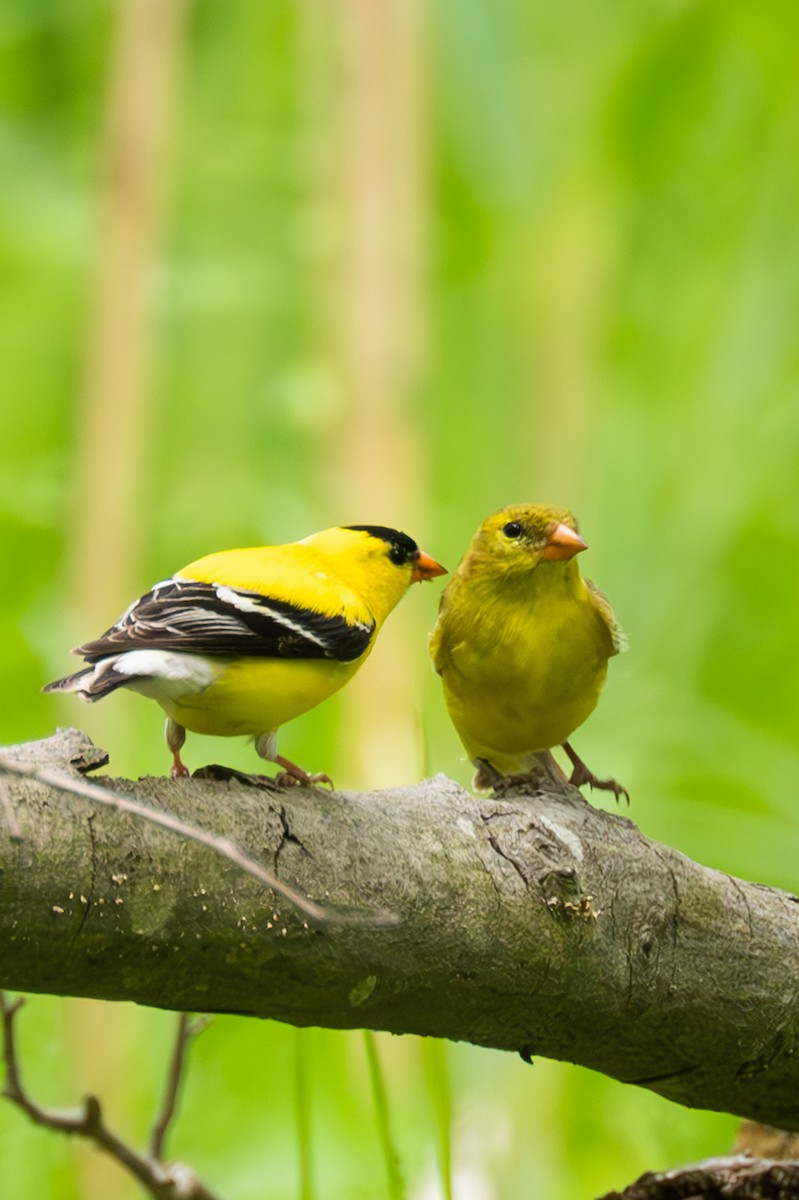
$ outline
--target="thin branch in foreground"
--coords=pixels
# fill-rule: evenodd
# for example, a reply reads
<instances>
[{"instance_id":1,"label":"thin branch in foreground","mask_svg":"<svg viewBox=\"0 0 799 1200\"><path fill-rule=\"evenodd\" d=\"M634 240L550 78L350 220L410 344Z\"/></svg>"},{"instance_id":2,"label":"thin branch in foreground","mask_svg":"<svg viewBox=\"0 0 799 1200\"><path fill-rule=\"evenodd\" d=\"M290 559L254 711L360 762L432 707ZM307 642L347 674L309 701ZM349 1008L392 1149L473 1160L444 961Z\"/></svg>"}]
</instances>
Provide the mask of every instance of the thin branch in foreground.
<instances>
[{"instance_id":1,"label":"thin branch in foreground","mask_svg":"<svg viewBox=\"0 0 799 1200\"><path fill-rule=\"evenodd\" d=\"M175 1038L161 1109L157 1116L152 1129L149 1147L150 1157L158 1161L163 1161L166 1136L176 1111L178 1097L183 1077L188 1047L192 1040L207 1028L211 1018L199 1018L193 1020L187 1013L179 1013Z\"/></svg>"},{"instance_id":2,"label":"thin branch in foreground","mask_svg":"<svg viewBox=\"0 0 799 1200\"><path fill-rule=\"evenodd\" d=\"M176 834L205 846L226 858L265 886L281 895L309 920L318 925L329 924L342 925L366 922L381 925L395 925L398 919L394 914L383 912L364 914L340 914L321 907L278 878L245 853L232 841L190 824L166 811L158 811L102 786L48 767L40 768L19 764L4 756L0 756L0 771L26 777L59 790L107 805L158 825ZM14 828L9 830L14 837Z\"/></svg>"},{"instance_id":3,"label":"thin branch in foreground","mask_svg":"<svg viewBox=\"0 0 799 1200\"><path fill-rule=\"evenodd\" d=\"M217 1193L213 1193L198 1180L191 1168L181 1163L165 1164L157 1153L142 1154L122 1140L105 1124L99 1100L93 1096L86 1096L82 1108L70 1110L46 1109L37 1104L27 1093L22 1082L16 1042L15 1017L25 1002L22 997L12 1000L0 990L0 1013L2 1017L2 1036L6 1073L3 1095L28 1115L33 1122L44 1127L88 1139L105 1152L138 1180L154 1200L221 1200ZM185 1059L186 1043L192 1035L188 1024L179 1036L182 1043L177 1069L173 1056L168 1093L174 1092L171 1107L165 1105L156 1127L161 1147L175 1110L174 1102Z\"/></svg>"}]
</instances>

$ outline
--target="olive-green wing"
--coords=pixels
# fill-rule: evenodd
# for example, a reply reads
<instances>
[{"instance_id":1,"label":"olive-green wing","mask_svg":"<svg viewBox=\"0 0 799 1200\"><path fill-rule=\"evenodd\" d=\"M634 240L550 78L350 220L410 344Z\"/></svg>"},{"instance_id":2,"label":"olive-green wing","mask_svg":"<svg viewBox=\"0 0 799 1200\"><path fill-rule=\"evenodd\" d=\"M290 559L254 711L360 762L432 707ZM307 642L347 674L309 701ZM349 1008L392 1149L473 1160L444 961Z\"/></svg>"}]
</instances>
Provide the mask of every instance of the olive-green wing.
<instances>
[{"instance_id":1,"label":"olive-green wing","mask_svg":"<svg viewBox=\"0 0 799 1200\"><path fill-rule=\"evenodd\" d=\"M628 649L628 639L618 622L608 599L602 590L590 580L586 580L590 602L606 628L610 636L614 654L622 653Z\"/></svg>"}]
</instances>

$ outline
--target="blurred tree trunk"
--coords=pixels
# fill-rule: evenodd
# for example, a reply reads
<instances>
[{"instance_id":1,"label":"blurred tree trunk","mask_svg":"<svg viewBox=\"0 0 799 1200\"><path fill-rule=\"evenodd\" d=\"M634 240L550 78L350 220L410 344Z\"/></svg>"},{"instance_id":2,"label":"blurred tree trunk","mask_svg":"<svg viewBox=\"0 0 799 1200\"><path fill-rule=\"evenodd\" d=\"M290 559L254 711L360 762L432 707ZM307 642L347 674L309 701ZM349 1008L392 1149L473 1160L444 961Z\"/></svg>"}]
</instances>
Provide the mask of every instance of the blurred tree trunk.
<instances>
[{"instance_id":1,"label":"blurred tree trunk","mask_svg":"<svg viewBox=\"0 0 799 1200\"><path fill-rule=\"evenodd\" d=\"M79 413L73 547L73 602L87 628L103 622L134 591L141 524L139 505L142 493L150 398L150 362L154 323L155 272L162 231L168 143L189 0L125 0L120 6L115 50L111 64L98 207L97 257L83 401Z\"/></svg>"},{"instance_id":2,"label":"blurred tree trunk","mask_svg":"<svg viewBox=\"0 0 799 1200\"><path fill-rule=\"evenodd\" d=\"M162 236L168 148L189 0L124 0L118 7L116 41L110 66L98 202L95 274L88 341L85 384L76 437L75 496L71 545L72 604L80 619L80 636L107 625L109 615L119 611L135 591L143 524L142 517L151 398L150 375L158 251ZM79 1005L70 1012L72 1051L77 1063L93 1059L96 1068L92 1086L102 1094L127 1071L130 1028L136 1014L127 1014L125 1028L107 1026L108 1014L102 1006ZM126 1195L130 1186L109 1159L85 1149L78 1150L83 1200ZM106 1053L99 1058L89 1054L104 1024ZM125 1095L114 1088L121 1104Z\"/></svg>"},{"instance_id":3,"label":"blurred tree trunk","mask_svg":"<svg viewBox=\"0 0 799 1200\"><path fill-rule=\"evenodd\" d=\"M327 508L342 522L394 525L422 539L427 463L426 449L414 403L423 357L427 127L424 111L426 96L424 9L419 0L377 5L370 0L346 0L331 13L312 1L305 9L306 34L335 55L335 82L327 84L335 89L339 103L332 112L317 113L313 128L328 135L316 154L311 185L317 207L327 209L336 232L335 249L315 277L318 342L328 362L338 401L334 422L323 431ZM352 765L361 786L419 778L422 756L417 707L420 684L416 657L405 652L414 635L414 616L403 607L392 620L391 634L378 642L369 670L360 674L341 696L343 760ZM309 57L309 70L319 70L318 56Z\"/></svg>"}]
</instances>

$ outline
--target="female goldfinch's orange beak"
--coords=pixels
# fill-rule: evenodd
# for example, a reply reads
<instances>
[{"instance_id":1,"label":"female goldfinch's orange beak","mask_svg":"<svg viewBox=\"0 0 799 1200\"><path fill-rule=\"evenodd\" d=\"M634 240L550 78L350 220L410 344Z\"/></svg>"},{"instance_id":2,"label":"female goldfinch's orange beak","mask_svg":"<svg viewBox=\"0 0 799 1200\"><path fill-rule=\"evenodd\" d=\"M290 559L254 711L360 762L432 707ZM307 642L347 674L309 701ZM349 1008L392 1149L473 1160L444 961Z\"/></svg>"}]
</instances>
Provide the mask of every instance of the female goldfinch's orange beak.
<instances>
[{"instance_id":1,"label":"female goldfinch's orange beak","mask_svg":"<svg viewBox=\"0 0 799 1200\"><path fill-rule=\"evenodd\" d=\"M542 560L553 561L570 559L578 553L588 548L586 542L573 530L561 522L553 525L549 531L546 545L541 555Z\"/></svg>"},{"instance_id":2,"label":"female goldfinch's orange beak","mask_svg":"<svg viewBox=\"0 0 799 1200\"><path fill-rule=\"evenodd\" d=\"M418 557L415 562L411 578L411 582L418 582L430 580L436 577L447 573L447 569L442 566L431 557L420 550Z\"/></svg>"}]
</instances>

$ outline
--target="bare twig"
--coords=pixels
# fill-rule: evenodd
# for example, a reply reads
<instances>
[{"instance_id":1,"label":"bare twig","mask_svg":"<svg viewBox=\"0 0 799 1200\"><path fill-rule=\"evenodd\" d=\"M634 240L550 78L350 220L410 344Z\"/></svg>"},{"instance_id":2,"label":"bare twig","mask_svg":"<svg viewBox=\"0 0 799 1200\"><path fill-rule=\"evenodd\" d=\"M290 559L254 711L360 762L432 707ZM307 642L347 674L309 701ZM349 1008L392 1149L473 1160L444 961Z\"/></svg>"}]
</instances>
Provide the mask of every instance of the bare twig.
<instances>
[{"instance_id":1,"label":"bare twig","mask_svg":"<svg viewBox=\"0 0 799 1200\"><path fill-rule=\"evenodd\" d=\"M178 1017L176 1035L161 1108L155 1120L151 1134L149 1149L150 1156L159 1161L163 1160L166 1136L176 1111L178 1095L182 1081L188 1047L191 1041L207 1027L208 1018L193 1020L187 1013L179 1013Z\"/></svg>"},{"instance_id":2,"label":"bare twig","mask_svg":"<svg viewBox=\"0 0 799 1200\"><path fill-rule=\"evenodd\" d=\"M82 1108L71 1110L45 1109L32 1100L22 1084L15 1034L15 1016L25 1002L22 998L11 1000L0 990L0 1011L2 1015L3 1045L6 1073L3 1095L26 1113L33 1122L44 1127L90 1140L136 1178L155 1200L222 1200L196 1178L193 1171L184 1164L165 1164L157 1154L141 1154L121 1139L105 1124L99 1100L93 1096L86 1096ZM163 1126L162 1139L174 1111L174 1105ZM175 1072L173 1063L169 1077Z\"/></svg>"},{"instance_id":3,"label":"bare twig","mask_svg":"<svg viewBox=\"0 0 799 1200\"><path fill-rule=\"evenodd\" d=\"M203 845L233 862L237 867L282 896L311 921L319 925L360 923L365 920L376 925L394 925L398 920L393 914L377 912L368 914L339 914L321 907L282 881L245 853L232 841L190 824L168 812L158 811L97 784L49 767L36 767L18 763L5 756L0 756L0 771L31 778L42 784L107 805L139 817Z\"/></svg>"}]
</instances>

